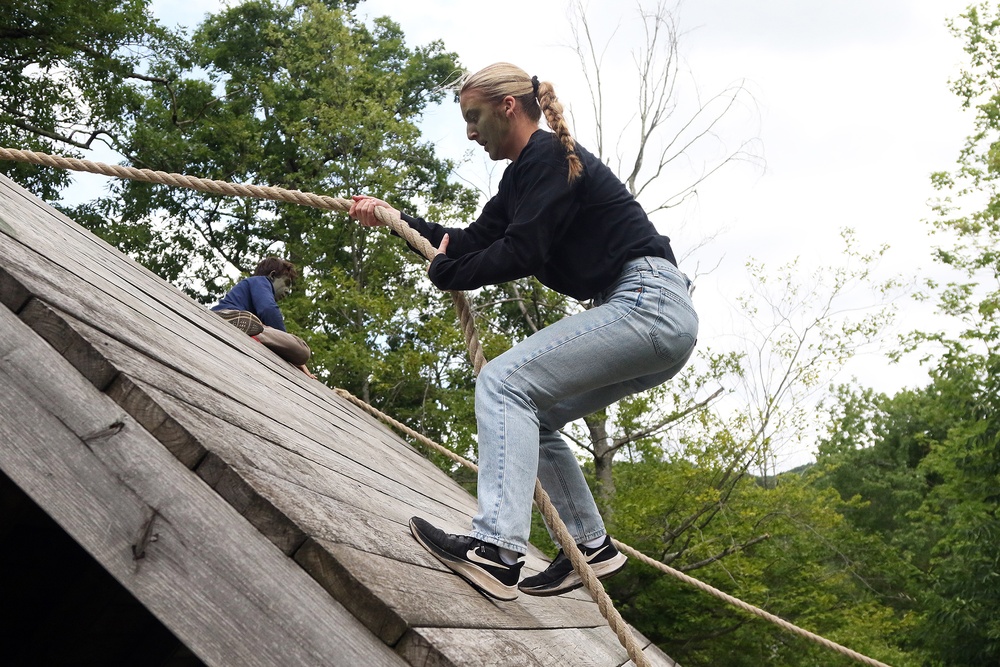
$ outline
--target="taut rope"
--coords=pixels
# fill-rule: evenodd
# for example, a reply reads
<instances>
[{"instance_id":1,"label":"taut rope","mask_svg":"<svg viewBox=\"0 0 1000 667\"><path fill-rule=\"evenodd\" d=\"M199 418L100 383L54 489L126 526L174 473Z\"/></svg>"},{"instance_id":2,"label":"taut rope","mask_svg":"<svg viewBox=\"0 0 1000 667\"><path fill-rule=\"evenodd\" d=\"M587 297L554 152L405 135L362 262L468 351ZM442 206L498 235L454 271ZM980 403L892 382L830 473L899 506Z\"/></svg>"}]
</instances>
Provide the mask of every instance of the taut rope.
<instances>
[{"instance_id":1,"label":"taut rope","mask_svg":"<svg viewBox=\"0 0 1000 667\"><path fill-rule=\"evenodd\" d=\"M332 211L347 212L352 204L350 200L270 186L260 186L192 177L184 175L49 155L44 153L6 148L0 148L0 159L34 164L146 182L186 188L208 193L286 202ZM475 328L473 315L467 299L462 292L451 292L473 366L477 375L486 361ZM375 211L378 217L426 258L432 260L437 251L431 244L397 216L392 215L380 207Z\"/></svg>"}]
</instances>

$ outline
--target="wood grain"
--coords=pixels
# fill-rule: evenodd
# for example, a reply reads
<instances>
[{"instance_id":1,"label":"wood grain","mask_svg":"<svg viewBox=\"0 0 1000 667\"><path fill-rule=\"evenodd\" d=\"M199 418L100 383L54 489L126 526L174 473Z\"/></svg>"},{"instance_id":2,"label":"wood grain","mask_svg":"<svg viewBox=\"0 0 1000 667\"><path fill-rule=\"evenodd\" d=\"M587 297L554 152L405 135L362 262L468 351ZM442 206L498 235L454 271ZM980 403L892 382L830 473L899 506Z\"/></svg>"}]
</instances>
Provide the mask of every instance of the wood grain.
<instances>
[{"instance_id":1,"label":"wood grain","mask_svg":"<svg viewBox=\"0 0 1000 667\"><path fill-rule=\"evenodd\" d=\"M401 665L401 661L295 565L106 396L89 384L61 357L6 309L0 309L0 380L8 390L0 394L4 416L0 420L0 468L208 665L316 665L332 659L343 664Z\"/></svg>"}]
</instances>

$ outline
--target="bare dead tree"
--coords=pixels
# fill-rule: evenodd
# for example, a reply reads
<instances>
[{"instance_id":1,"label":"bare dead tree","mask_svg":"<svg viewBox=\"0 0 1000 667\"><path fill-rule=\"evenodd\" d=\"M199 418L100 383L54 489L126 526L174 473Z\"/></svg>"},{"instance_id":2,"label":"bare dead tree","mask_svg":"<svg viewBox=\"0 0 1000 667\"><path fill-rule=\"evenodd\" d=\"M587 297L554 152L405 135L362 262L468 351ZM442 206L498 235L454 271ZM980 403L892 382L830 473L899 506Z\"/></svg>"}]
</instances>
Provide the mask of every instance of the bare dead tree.
<instances>
[{"instance_id":1,"label":"bare dead tree","mask_svg":"<svg viewBox=\"0 0 1000 667\"><path fill-rule=\"evenodd\" d=\"M594 132L593 143L596 155L616 172L632 194L644 204L649 215L675 207L696 194L699 186L729 164L744 161L760 164L756 137L741 140L735 148L721 153L721 157L692 170L693 153L702 149L702 145L720 141L722 123L738 106L756 107L752 96L741 81L703 100L693 82L686 79L680 55L682 37L677 10L661 0L651 7L640 1L635 7L642 38L639 42L623 35L623 23L600 27L603 36L598 35L584 2L576 0L570 10L571 49L577 56L588 91ZM704 410L722 394L721 388L703 400L690 399L689 404L662 409L655 407L644 426L626 434L614 422L614 411L604 411L585 418L585 429L567 429L563 432L593 457L603 512L609 513L615 488L611 470L614 458L622 449L639 440L657 438L696 411ZM630 52L632 67L628 73L610 63L621 43L637 44ZM622 117L619 105L612 102L624 94L631 103L631 111ZM694 94L694 107L681 105L682 94ZM684 174L681 186L666 185L668 173L673 184L678 174ZM704 238L696 247L712 241Z\"/></svg>"},{"instance_id":2,"label":"bare dead tree","mask_svg":"<svg viewBox=\"0 0 1000 667\"><path fill-rule=\"evenodd\" d=\"M721 141L720 126L739 107L757 107L754 98L741 80L702 100L693 80L683 87L684 94L690 92L696 97L693 111L682 109L681 96L684 80L679 51L682 36L676 8L672 9L662 0L651 10L639 3L636 9L645 40L631 53L634 69L634 92L637 103L633 113L618 130L614 143L615 156L608 155L608 135L613 132L605 99L608 87L605 80L606 58L621 26L616 26L600 45L590 25L585 5L578 0L572 5L570 25L574 40L573 49L579 61L590 96L596 142L596 154L613 168L636 199L653 200L645 205L650 215L676 206L697 194L698 187L718 171L735 162L762 164L757 137L741 140L735 148L724 150L721 157L696 168L670 171L671 175L684 174L685 182L679 187L671 188L665 196L654 193L669 170L683 160L690 166L692 153L704 144Z\"/></svg>"}]
</instances>

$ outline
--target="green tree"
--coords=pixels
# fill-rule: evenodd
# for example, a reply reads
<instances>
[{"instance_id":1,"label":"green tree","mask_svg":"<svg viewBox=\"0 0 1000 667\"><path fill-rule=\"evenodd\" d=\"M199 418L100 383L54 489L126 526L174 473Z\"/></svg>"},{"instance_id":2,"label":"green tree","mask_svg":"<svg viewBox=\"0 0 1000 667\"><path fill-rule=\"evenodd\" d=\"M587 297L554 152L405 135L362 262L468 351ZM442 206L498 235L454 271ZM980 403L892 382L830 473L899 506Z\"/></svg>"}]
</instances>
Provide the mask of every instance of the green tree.
<instances>
[{"instance_id":1,"label":"green tree","mask_svg":"<svg viewBox=\"0 0 1000 667\"><path fill-rule=\"evenodd\" d=\"M999 497L995 464L995 437L989 433L995 422L990 405L995 404L995 389L983 377L996 372L983 371L976 360L964 364L949 358L932 371L932 383L923 389L903 391L892 397L843 388L831 413L830 434L821 444L816 469L818 484L835 489L849 505L843 514L853 526L893 549L907 566L907 577L893 584L894 593L880 587L893 607L913 620L904 642L949 665L989 664L996 658L997 576L1000 566L995 548L997 508Z\"/></svg>"},{"instance_id":2,"label":"green tree","mask_svg":"<svg viewBox=\"0 0 1000 667\"><path fill-rule=\"evenodd\" d=\"M368 25L354 14L358 2L331 0L248 0L209 16L191 35L168 35L149 17L147 2L106 5L65 0L51 3L20 2L0 13L15 28L29 28L17 45L4 41L22 61L8 69L0 94L10 99L24 86L37 118L0 117L0 131L25 133L35 126L45 128L30 147L46 149L57 139L82 149L104 139L130 165L215 179L270 185L338 196L363 193L377 194L401 208L446 219L469 213L473 196L450 180L451 163L436 156L433 145L421 139L418 123L426 108L446 98L444 85L459 68L456 57L439 42L411 48L397 24L383 17ZM298 264L303 274L300 288L282 304L289 328L307 339L315 353L309 365L324 381L347 389L436 438L468 450L472 446L471 373L449 299L426 281L421 260L388 234L363 230L345 216L286 204L210 196L183 189L124 181L112 183L109 195L77 207L72 216L204 304L211 303L265 254L279 254ZM45 196L66 177L35 176ZM85 140L71 132L88 128Z\"/></svg>"},{"instance_id":3,"label":"green tree","mask_svg":"<svg viewBox=\"0 0 1000 667\"><path fill-rule=\"evenodd\" d=\"M868 389L860 389L841 385L828 402L830 417L827 427L829 433L819 442L817 466L822 472L821 484L835 488L844 499L858 498L864 502L845 508L845 515L852 524L868 534L884 536L889 544L904 548L900 541L909 531L909 515L920 506L926 494L927 481L917 468L934 442L944 439L951 424L948 406L938 400L940 388L902 392L891 398Z\"/></svg>"},{"instance_id":4,"label":"green tree","mask_svg":"<svg viewBox=\"0 0 1000 667\"><path fill-rule=\"evenodd\" d=\"M634 523L619 515L620 538L675 568L844 646L893 665L929 665L926 655L904 643L912 629L912 619L889 603L888 597L904 590L910 568L891 547L853 527L843 516L854 503L841 500L837 492L817 486L811 474L785 473L768 481L750 476L741 476L724 503L715 502L712 519L687 530L671 551L662 551L661 536L649 531L651 524L675 529L678 517L693 516L703 509L726 469L706 457L691 460L681 455L666 461L618 462L619 499L646 515ZM668 653L686 665L851 665L853 661L749 614L646 566L633 564L607 584L624 616ZM705 489L698 497L690 490Z\"/></svg>"},{"instance_id":5,"label":"green tree","mask_svg":"<svg viewBox=\"0 0 1000 667\"><path fill-rule=\"evenodd\" d=\"M100 142L116 148L128 128L129 112L139 94L138 84L156 81L144 72L144 62L156 50L165 56L176 44L174 39L150 14L148 0L11 0L0 5L0 146L80 156L82 152ZM70 182L67 173L57 170L41 170L18 163L2 163L0 170L47 200L56 200L60 189Z\"/></svg>"},{"instance_id":6,"label":"green tree","mask_svg":"<svg viewBox=\"0 0 1000 667\"><path fill-rule=\"evenodd\" d=\"M964 40L969 63L951 86L965 108L975 111L974 128L962 150L955 171L935 174L932 181L942 193L935 225L949 240L935 252L939 262L955 270L958 277L939 289L939 307L957 323L958 334L934 333L923 337L944 346L934 375L936 383L954 387L952 425L946 437L931 447L921 465L932 485L919 515L924 524L921 529L934 532L930 564L935 580L927 632L958 664L987 664L1000 660L1000 560L996 546L1000 530L1000 353L1000 193L1000 96L997 91L1000 80L1000 17L996 3L978 2L950 24L953 33Z\"/></svg>"},{"instance_id":7,"label":"green tree","mask_svg":"<svg viewBox=\"0 0 1000 667\"><path fill-rule=\"evenodd\" d=\"M914 620L904 641L944 665L994 665L1000 657L1000 559L996 546L1000 530L1000 328L1000 297L1000 204L998 147L1000 143L1000 51L998 45L1000 22L995 4L979 1L949 24L954 34L963 39L970 63L951 84L965 108L975 112L974 130L967 139L953 171L934 174L932 182L942 195L935 204L935 229L943 239L934 257L953 272L950 281L927 281L951 327L949 331L920 331L913 334L906 349L920 349L931 368L929 386L890 397L846 390L841 393L818 464L822 480L853 505L844 515L859 529L885 540L912 568L908 584L892 603Z\"/></svg>"},{"instance_id":8,"label":"green tree","mask_svg":"<svg viewBox=\"0 0 1000 667\"><path fill-rule=\"evenodd\" d=\"M266 184L338 196L365 192L381 196L404 210L418 210L431 201L439 218L467 212L472 197L448 178L452 164L437 157L431 144L421 141L417 123L426 107L445 98L443 85L457 68L456 58L438 42L410 49L398 25L384 17L367 26L352 13L355 3L251 0L209 17L193 34L190 63L156 62L150 68L171 85L152 89L137 114L127 153L137 165L219 179ZM427 283L421 262L398 240L362 229L346 217L292 205L207 197L187 191L123 182L99 205L115 236L119 225L128 225L128 242L141 241L130 249L161 274L186 287L194 297L210 303L227 287L226 270L233 266L245 272L265 253L280 253L304 269L304 288L284 306L292 327L306 338L315 352L311 367L325 381L345 388L437 439L471 445L471 374L449 300Z\"/></svg>"}]
</instances>

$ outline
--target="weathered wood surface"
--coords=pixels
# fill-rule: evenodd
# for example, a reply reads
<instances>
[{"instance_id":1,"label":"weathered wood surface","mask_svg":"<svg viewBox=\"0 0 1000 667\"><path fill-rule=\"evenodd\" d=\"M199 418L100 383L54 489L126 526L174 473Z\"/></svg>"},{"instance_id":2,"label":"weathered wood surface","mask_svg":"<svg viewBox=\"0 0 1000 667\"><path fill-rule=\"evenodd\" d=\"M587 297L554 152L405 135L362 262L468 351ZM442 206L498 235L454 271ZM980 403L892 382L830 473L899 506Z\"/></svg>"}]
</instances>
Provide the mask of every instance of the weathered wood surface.
<instances>
[{"instance_id":1,"label":"weathered wood surface","mask_svg":"<svg viewBox=\"0 0 1000 667\"><path fill-rule=\"evenodd\" d=\"M232 665L403 664L399 657L362 627L354 617L253 528L116 405L75 372L69 364L7 310L0 308L0 380L3 384L4 415L17 417L0 419L0 465L8 475L208 665Z\"/></svg>"},{"instance_id":2,"label":"weathered wood surface","mask_svg":"<svg viewBox=\"0 0 1000 667\"><path fill-rule=\"evenodd\" d=\"M497 630L437 628L420 628L409 633L399 647L399 652L412 664L424 667L538 667L548 665L571 665L575 667L600 667L608 665L635 667L632 661L620 662L620 647L616 636L605 628L575 628L551 630ZM654 667L678 667L676 663L650 644L645 638L641 638L644 652ZM584 646L588 648L585 653L579 649Z\"/></svg>"},{"instance_id":3,"label":"weathered wood surface","mask_svg":"<svg viewBox=\"0 0 1000 667\"><path fill-rule=\"evenodd\" d=\"M141 433L146 446L116 460L122 468L104 481L150 476L152 469L169 464L184 481L168 500L179 505L206 496L225 504L234 537L218 548L232 553L196 553L202 559L234 557L247 530L276 557L324 594L328 603L351 614L346 632L358 635L353 645L363 646L376 637L414 665L517 664L623 665L629 660L585 591L555 598L520 597L516 602L499 603L477 593L418 546L408 533L407 522L411 515L423 516L454 532L466 531L476 500L395 434L318 382L309 379L246 336L95 237L0 177L0 301L76 370L58 370L93 383L89 394L78 389L59 395L53 382L48 400L72 403L67 409L89 412L93 400L118 413L130 434ZM18 430L12 399L1 397L0 428ZM185 603L201 604L201 591L157 591L173 605L186 596ZM30 433L21 433L22 459L1 465L30 466ZM91 503L105 503L117 491L86 488ZM252 574L264 561L249 561L243 583L274 573ZM526 570L537 571L547 564L532 548ZM673 665L655 646L647 647L654 664ZM121 530L134 538L136 517L130 515ZM78 513L67 510L65 528L82 520ZM534 662L510 662L507 657L532 653ZM376 661L328 661L319 664L382 664ZM293 614L282 617L286 624L310 623ZM83 434L98 433L108 418L103 417ZM38 495L60 494L38 481ZM194 553L204 546L195 539L184 543ZM61 439L81 447L78 432ZM210 625L205 609L190 615ZM108 549L95 538L87 551ZM326 622L317 620L300 632L311 632ZM154 456L146 451L154 441L160 447ZM475 658L477 646L490 648ZM217 560L202 567L222 567ZM216 529L230 533L229 523Z\"/></svg>"}]
</instances>

